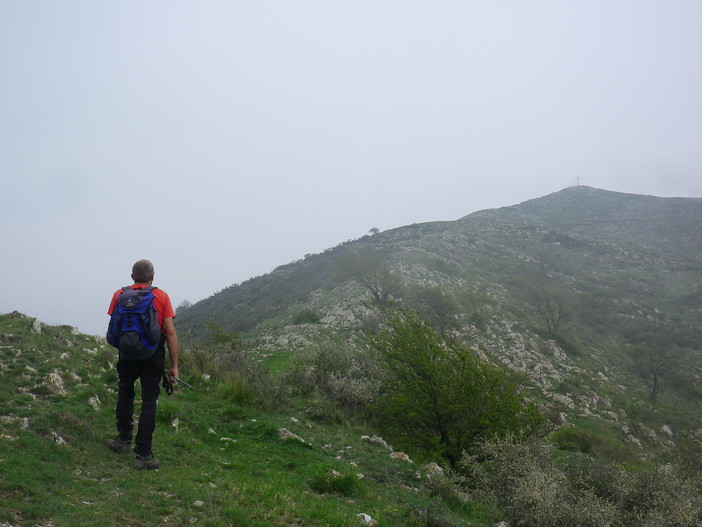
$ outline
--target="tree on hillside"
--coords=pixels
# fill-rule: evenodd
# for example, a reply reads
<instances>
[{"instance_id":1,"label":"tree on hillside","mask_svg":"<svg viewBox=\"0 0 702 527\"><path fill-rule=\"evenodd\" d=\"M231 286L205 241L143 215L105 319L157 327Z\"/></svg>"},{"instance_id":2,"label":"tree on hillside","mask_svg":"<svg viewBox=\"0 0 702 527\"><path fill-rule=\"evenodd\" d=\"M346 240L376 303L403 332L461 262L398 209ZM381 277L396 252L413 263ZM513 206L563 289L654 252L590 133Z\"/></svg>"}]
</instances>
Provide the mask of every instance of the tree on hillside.
<instances>
[{"instance_id":1,"label":"tree on hillside","mask_svg":"<svg viewBox=\"0 0 702 527\"><path fill-rule=\"evenodd\" d=\"M176 314L182 314L182 311L184 311L192 307L192 303L187 299L184 299L176 308Z\"/></svg>"},{"instance_id":2,"label":"tree on hillside","mask_svg":"<svg viewBox=\"0 0 702 527\"><path fill-rule=\"evenodd\" d=\"M460 292L458 296L458 301L461 305L466 307L468 311L468 320L480 329L484 329L490 315L489 305L493 301L485 288L479 288L468 288Z\"/></svg>"},{"instance_id":3,"label":"tree on hillside","mask_svg":"<svg viewBox=\"0 0 702 527\"><path fill-rule=\"evenodd\" d=\"M556 336L570 327L573 314L573 308L572 304L573 292L563 285L549 278L545 274L532 273L522 276L518 288L518 295L531 306L543 322L548 333L552 336Z\"/></svg>"},{"instance_id":4,"label":"tree on hillside","mask_svg":"<svg viewBox=\"0 0 702 527\"><path fill-rule=\"evenodd\" d=\"M641 335L632 350L636 373L646 382L650 403L656 405L663 381L667 373L674 369L679 350L676 345L675 338L670 335L648 333Z\"/></svg>"},{"instance_id":5,"label":"tree on hillside","mask_svg":"<svg viewBox=\"0 0 702 527\"><path fill-rule=\"evenodd\" d=\"M537 430L543 420L532 403L527 403L520 394L517 385L509 380L504 370L485 363L469 349L456 343L445 343L421 318L417 312L406 310L392 310L386 314L384 329L372 338L372 347L378 354L384 373L382 392L375 405L378 418L400 442L440 454L454 466L458 463L464 451L469 450L474 443L485 438L512 436L524 438Z\"/></svg>"},{"instance_id":6,"label":"tree on hillside","mask_svg":"<svg viewBox=\"0 0 702 527\"><path fill-rule=\"evenodd\" d=\"M417 306L418 310L426 316L426 318L435 322L443 339L447 341L450 337L450 330L456 326L456 320L457 304L453 298L445 293L438 286L419 286L412 291L412 303Z\"/></svg>"},{"instance_id":7,"label":"tree on hillside","mask_svg":"<svg viewBox=\"0 0 702 527\"><path fill-rule=\"evenodd\" d=\"M353 279L365 286L371 294L375 303L379 305L387 305L393 297L398 296L402 289L402 283L399 275L392 271L386 262L378 255L361 256L356 254L352 254L338 260L338 274L343 279Z\"/></svg>"}]
</instances>

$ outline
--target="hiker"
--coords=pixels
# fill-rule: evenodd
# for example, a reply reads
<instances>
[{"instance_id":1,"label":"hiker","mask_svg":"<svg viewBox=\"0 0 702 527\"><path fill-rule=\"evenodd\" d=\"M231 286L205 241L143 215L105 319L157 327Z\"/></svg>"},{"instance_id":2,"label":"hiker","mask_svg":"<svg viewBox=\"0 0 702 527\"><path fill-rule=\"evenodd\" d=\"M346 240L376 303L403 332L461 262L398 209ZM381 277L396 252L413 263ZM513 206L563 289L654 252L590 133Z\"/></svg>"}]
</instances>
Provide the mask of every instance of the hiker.
<instances>
[{"instance_id":1,"label":"hiker","mask_svg":"<svg viewBox=\"0 0 702 527\"><path fill-rule=\"evenodd\" d=\"M165 371L165 348L167 344L171 368L166 374L171 384L178 376L178 341L174 323L175 313L168 295L160 289L151 286L154 278L154 266L149 260L139 260L133 265L131 277L135 284L119 289L114 293L108 310L111 320L108 332L108 341L119 349L119 358L116 368L119 376L116 415L118 436L107 441L107 448L119 453L128 453L131 449L135 392L134 383L139 378L141 385L141 408L134 448L136 469L158 469L160 464L152 453L152 438L155 427L160 384ZM156 329L143 328L147 323L129 321L127 316L122 315L125 305L133 306L134 302L126 302L127 297L143 299L147 305L145 309L155 309L156 317L152 317ZM115 340L120 329L113 326L130 325L132 341ZM116 321L117 316L122 316L122 320ZM154 337L148 336L150 330ZM135 338L139 341L135 347ZM142 351L134 353L137 348Z\"/></svg>"}]
</instances>

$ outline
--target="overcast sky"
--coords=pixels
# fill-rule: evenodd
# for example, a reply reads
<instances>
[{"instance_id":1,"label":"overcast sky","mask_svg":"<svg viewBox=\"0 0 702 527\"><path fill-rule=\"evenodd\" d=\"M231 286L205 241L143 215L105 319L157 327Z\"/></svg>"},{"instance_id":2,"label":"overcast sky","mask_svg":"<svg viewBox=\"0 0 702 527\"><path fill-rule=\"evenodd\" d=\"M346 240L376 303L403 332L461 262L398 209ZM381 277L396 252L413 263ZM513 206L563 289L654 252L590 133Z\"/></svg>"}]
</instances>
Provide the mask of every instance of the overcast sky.
<instances>
[{"instance_id":1,"label":"overcast sky","mask_svg":"<svg viewBox=\"0 0 702 527\"><path fill-rule=\"evenodd\" d=\"M107 304L115 288L128 284L132 262L149 257L156 265L156 285L170 293L174 306L187 299L194 303L226 287L368 232L428 221L454 220L478 210L513 205L579 183L609 190L663 196L702 197L702 2L697 0L479 1L354 0L50 2L0 0L0 312L20 311L51 324L67 323L89 333L105 334Z\"/></svg>"}]
</instances>

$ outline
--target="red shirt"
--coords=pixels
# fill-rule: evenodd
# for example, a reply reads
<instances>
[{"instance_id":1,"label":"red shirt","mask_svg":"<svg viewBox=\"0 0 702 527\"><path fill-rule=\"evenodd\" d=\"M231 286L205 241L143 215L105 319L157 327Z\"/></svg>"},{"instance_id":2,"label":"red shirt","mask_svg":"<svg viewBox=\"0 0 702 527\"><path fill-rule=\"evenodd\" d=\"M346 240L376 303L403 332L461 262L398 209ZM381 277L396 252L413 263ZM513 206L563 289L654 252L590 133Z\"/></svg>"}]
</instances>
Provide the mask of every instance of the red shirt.
<instances>
[{"instance_id":1,"label":"red shirt","mask_svg":"<svg viewBox=\"0 0 702 527\"><path fill-rule=\"evenodd\" d=\"M163 334L165 332L163 324L163 320L168 317L175 318L175 313L168 295L162 290L155 287L152 291L154 295L153 305L157 312L158 320ZM107 314L111 316L116 306L118 297L124 291L120 288L113 295ZM132 284L130 289L143 289L149 285L147 284Z\"/></svg>"}]
</instances>

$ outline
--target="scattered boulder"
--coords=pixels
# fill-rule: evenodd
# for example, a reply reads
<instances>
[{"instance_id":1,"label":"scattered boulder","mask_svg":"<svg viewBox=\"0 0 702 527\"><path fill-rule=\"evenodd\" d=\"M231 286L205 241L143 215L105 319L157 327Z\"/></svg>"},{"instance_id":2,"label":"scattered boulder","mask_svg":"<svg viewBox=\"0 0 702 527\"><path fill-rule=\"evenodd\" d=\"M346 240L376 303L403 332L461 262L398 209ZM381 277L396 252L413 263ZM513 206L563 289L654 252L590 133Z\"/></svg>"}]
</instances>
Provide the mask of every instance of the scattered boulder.
<instances>
[{"instance_id":1,"label":"scattered boulder","mask_svg":"<svg viewBox=\"0 0 702 527\"><path fill-rule=\"evenodd\" d=\"M66 440L59 435L58 433L53 430L50 431L51 436L56 443L60 445L65 446L68 444Z\"/></svg>"},{"instance_id":2,"label":"scattered boulder","mask_svg":"<svg viewBox=\"0 0 702 527\"><path fill-rule=\"evenodd\" d=\"M637 438L630 434L626 436L626 440L629 442L630 442L639 447L642 447L641 441Z\"/></svg>"},{"instance_id":3,"label":"scattered boulder","mask_svg":"<svg viewBox=\"0 0 702 527\"><path fill-rule=\"evenodd\" d=\"M99 397L96 395L94 395L89 398L89 403L93 408L96 412L99 411L101 404Z\"/></svg>"},{"instance_id":4,"label":"scattered boulder","mask_svg":"<svg viewBox=\"0 0 702 527\"><path fill-rule=\"evenodd\" d=\"M358 513L357 517L363 525L373 526L377 526L378 522L371 517L370 515L363 513Z\"/></svg>"},{"instance_id":5,"label":"scattered boulder","mask_svg":"<svg viewBox=\"0 0 702 527\"><path fill-rule=\"evenodd\" d=\"M50 387L54 389L57 393L62 395L66 393L65 391L65 387L63 379L57 370L52 371L47 377L47 382Z\"/></svg>"},{"instance_id":6,"label":"scattered boulder","mask_svg":"<svg viewBox=\"0 0 702 527\"><path fill-rule=\"evenodd\" d=\"M424 467L426 474L427 479L439 479L445 476L444 470L437 463L433 462L428 464Z\"/></svg>"},{"instance_id":7,"label":"scattered boulder","mask_svg":"<svg viewBox=\"0 0 702 527\"><path fill-rule=\"evenodd\" d=\"M394 459L399 460L407 462L412 463L412 461L406 453L400 452L393 452L389 454L392 459Z\"/></svg>"},{"instance_id":8,"label":"scattered boulder","mask_svg":"<svg viewBox=\"0 0 702 527\"><path fill-rule=\"evenodd\" d=\"M365 435L361 437L361 440L377 445L381 446L386 449L392 452L393 448L384 440L380 437L376 435L370 436Z\"/></svg>"},{"instance_id":9,"label":"scattered boulder","mask_svg":"<svg viewBox=\"0 0 702 527\"><path fill-rule=\"evenodd\" d=\"M292 440L297 441L303 444L307 442L297 435L291 432L285 428L280 428L278 431L278 435L281 440Z\"/></svg>"},{"instance_id":10,"label":"scattered boulder","mask_svg":"<svg viewBox=\"0 0 702 527\"><path fill-rule=\"evenodd\" d=\"M37 334L41 334L42 332L42 324L38 319L34 319L30 327L30 331L33 333Z\"/></svg>"}]
</instances>

